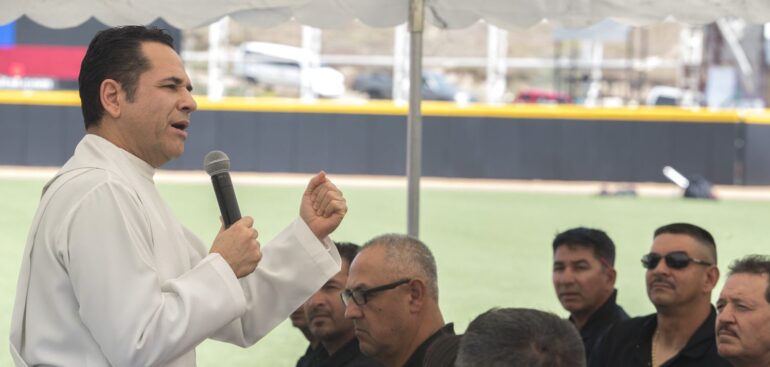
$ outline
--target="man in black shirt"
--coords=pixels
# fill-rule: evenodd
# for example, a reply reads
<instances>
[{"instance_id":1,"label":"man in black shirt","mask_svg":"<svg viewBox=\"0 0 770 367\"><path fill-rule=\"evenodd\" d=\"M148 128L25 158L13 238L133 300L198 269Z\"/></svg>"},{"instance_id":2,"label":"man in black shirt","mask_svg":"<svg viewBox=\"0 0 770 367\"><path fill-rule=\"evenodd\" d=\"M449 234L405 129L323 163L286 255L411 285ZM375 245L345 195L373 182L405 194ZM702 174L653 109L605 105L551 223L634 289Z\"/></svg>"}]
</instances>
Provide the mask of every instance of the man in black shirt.
<instances>
[{"instance_id":1,"label":"man in black shirt","mask_svg":"<svg viewBox=\"0 0 770 367\"><path fill-rule=\"evenodd\" d=\"M304 314L308 322L308 326L311 336L320 342L300 367L381 367L381 364L361 353L355 334L353 322L344 316L345 308L340 295L347 281L350 266L359 249L357 245L350 243L335 243L341 258L341 270L308 299L304 305Z\"/></svg>"},{"instance_id":2,"label":"man in black shirt","mask_svg":"<svg viewBox=\"0 0 770 367\"><path fill-rule=\"evenodd\" d=\"M630 367L640 366L693 367L727 367L731 365L717 354L714 329L716 313L710 302L712 291L719 279L715 241L709 232L695 225L684 223L676 223L657 228L650 253L642 257L642 263L646 270L647 296L658 311L654 314L623 321L613 326L605 336L591 361L591 367L619 366Z\"/></svg>"},{"instance_id":3,"label":"man in black shirt","mask_svg":"<svg viewBox=\"0 0 770 367\"><path fill-rule=\"evenodd\" d=\"M353 320L361 351L366 355L374 358L387 367L422 367L428 349L433 342L447 334L454 334L451 324L445 324L438 302L437 272L435 259L426 245L417 239L405 235L389 234L374 238L367 243L353 261L343 297L346 304L345 316Z\"/></svg>"},{"instance_id":4,"label":"man in black shirt","mask_svg":"<svg viewBox=\"0 0 770 367\"><path fill-rule=\"evenodd\" d=\"M303 305L301 305L291 314L289 318L293 327L297 328L309 342L304 355L300 357L296 365L298 367L303 367L308 365L314 351L320 343L320 342L311 335L308 324Z\"/></svg>"},{"instance_id":5,"label":"man in black shirt","mask_svg":"<svg viewBox=\"0 0 770 367\"><path fill-rule=\"evenodd\" d=\"M593 350L606 331L615 323L629 318L625 311L616 302L617 292L614 287L616 279L616 272L614 268L615 252L615 245L606 233L597 229L580 227L567 230L558 234L552 243L554 260L553 267L553 283L558 298L564 309L570 312L569 319L579 331L585 348L586 361L590 361Z\"/></svg>"},{"instance_id":6,"label":"man in black shirt","mask_svg":"<svg viewBox=\"0 0 770 367\"><path fill-rule=\"evenodd\" d=\"M717 302L719 313L716 323L717 347L719 355L728 360L735 367L770 366L770 333L768 329L770 322L770 256L764 255L749 255L733 263L730 267L728 277Z\"/></svg>"}]
</instances>

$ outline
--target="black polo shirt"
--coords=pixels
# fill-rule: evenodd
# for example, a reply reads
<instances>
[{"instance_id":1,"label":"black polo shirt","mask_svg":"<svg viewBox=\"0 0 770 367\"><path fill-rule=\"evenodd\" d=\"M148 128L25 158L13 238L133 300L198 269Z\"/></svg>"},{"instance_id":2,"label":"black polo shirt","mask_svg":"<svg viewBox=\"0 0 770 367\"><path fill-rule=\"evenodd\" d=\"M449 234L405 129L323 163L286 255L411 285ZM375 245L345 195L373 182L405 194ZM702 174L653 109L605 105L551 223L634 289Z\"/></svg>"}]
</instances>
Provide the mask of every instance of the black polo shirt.
<instances>
[{"instance_id":1,"label":"black polo shirt","mask_svg":"<svg viewBox=\"0 0 770 367\"><path fill-rule=\"evenodd\" d=\"M644 367L651 366L651 358L652 338L657 326L657 318L655 313L647 316L634 318L616 324L609 330L596 350L589 366L593 367ZM717 354L714 326L715 326L716 312L712 306L709 316L698 328L681 351L665 363L662 367L730 367L731 365Z\"/></svg>"},{"instance_id":2,"label":"black polo shirt","mask_svg":"<svg viewBox=\"0 0 770 367\"><path fill-rule=\"evenodd\" d=\"M298 361L297 362L296 367L308 367L310 364L314 351L312 345L309 345L306 350L304 355L300 357ZM319 344L319 348L321 347Z\"/></svg>"},{"instance_id":3,"label":"black polo shirt","mask_svg":"<svg viewBox=\"0 0 770 367\"><path fill-rule=\"evenodd\" d=\"M373 359L362 354L359 348L359 344L358 339L354 337L351 341L346 344L332 355L330 356L323 345L319 345L308 359L304 366L311 367L383 367L380 363Z\"/></svg>"},{"instance_id":4,"label":"black polo shirt","mask_svg":"<svg viewBox=\"0 0 770 367\"><path fill-rule=\"evenodd\" d=\"M628 314L616 302L617 290L614 290L612 294L604 304L592 314L584 325L579 331L584 345L586 359L589 363L594 350L600 342L603 335L616 323L629 319ZM569 319L574 325L574 321L571 316Z\"/></svg>"},{"instance_id":5,"label":"black polo shirt","mask_svg":"<svg viewBox=\"0 0 770 367\"><path fill-rule=\"evenodd\" d=\"M453 324L449 323L437 331L422 343L413 353L404 365L403 367L423 367L426 354L431 344L443 335L455 335Z\"/></svg>"}]
</instances>

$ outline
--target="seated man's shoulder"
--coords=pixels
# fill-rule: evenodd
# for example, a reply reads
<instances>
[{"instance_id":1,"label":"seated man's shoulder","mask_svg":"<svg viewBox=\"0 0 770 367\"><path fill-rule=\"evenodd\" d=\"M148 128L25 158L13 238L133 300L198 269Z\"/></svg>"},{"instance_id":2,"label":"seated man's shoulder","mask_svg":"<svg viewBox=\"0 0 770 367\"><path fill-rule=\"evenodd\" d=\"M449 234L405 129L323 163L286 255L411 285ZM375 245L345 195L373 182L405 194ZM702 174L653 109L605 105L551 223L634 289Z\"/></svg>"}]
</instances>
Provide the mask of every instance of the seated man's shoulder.
<instances>
[{"instance_id":1,"label":"seated man's shoulder","mask_svg":"<svg viewBox=\"0 0 770 367\"><path fill-rule=\"evenodd\" d=\"M655 320L656 314L652 314L646 316L636 317L623 320L619 320L610 327L603 336L601 343L605 347L609 347L610 350L617 349L617 347L630 343L638 338L642 330L649 326L649 323Z\"/></svg>"},{"instance_id":2,"label":"seated man's shoulder","mask_svg":"<svg viewBox=\"0 0 770 367\"><path fill-rule=\"evenodd\" d=\"M619 305L618 305L615 310L613 314L613 319L614 323L616 323L627 320L631 318L623 308Z\"/></svg>"},{"instance_id":3,"label":"seated man's shoulder","mask_svg":"<svg viewBox=\"0 0 770 367\"><path fill-rule=\"evenodd\" d=\"M461 339L461 335L455 335L452 328L452 333L443 334L436 338L427 350L424 362L424 366L429 367L433 367L454 366L457 356Z\"/></svg>"},{"instance_id":4,"label":"seated man's shoulder","mask_svg":"<svg viewBox=\"0 0 770 367\"><path fill-rule=\"evenodd\" d=\"M346 367L384 367L382 364L375 360L362 354L350 362Z\"/></svg>"},{"instance_id":5,"label":"seated man's shoulder","mask_svg":"<svg viewBox=\"0 0 770 367\"><path fill-rule=\"evenodd\" d=\"M626 332L637 331L641 327L652 321L656 316L656 314L650 314L650 315L628 318L622 320L618 320L613 326L611 330L617 333L622 333Z\"/></svg>"}]
</instances>

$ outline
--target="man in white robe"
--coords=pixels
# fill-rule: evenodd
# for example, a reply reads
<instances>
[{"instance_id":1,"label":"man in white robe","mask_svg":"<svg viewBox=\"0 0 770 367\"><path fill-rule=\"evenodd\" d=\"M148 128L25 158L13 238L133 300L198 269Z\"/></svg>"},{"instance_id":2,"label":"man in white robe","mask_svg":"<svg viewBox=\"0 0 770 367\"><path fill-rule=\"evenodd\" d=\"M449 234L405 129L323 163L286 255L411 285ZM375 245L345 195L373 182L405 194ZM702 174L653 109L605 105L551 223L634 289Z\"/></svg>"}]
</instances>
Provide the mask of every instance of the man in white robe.
<instances>
[{"instance_id":1,"label":"man in white robe","mask_svg":"<svg viewBox=\"0 0 770 367\"><path fill-rule=\"evenodd\" d=\"M274 328L340 269L340 257L328 236L339 224L348 209L341 192L321 173L312 178L301 200L300 216L262 250L251 217L245 217L226 229L221 229L210 249L179 222L153 185L154 169L183 154L190 114L197 106L190 93L191 86L181 60L171 46L171 38L159 30L142 27L122 27L100 32L91 43L81 67L80 90L87 132L70 160L46 186L26 244L13 312L10 339L12 356L17 366L36 365L75 366L195 366L195 347L209 337L243 346L252 345Z\"/></svg>"}]
</instances>

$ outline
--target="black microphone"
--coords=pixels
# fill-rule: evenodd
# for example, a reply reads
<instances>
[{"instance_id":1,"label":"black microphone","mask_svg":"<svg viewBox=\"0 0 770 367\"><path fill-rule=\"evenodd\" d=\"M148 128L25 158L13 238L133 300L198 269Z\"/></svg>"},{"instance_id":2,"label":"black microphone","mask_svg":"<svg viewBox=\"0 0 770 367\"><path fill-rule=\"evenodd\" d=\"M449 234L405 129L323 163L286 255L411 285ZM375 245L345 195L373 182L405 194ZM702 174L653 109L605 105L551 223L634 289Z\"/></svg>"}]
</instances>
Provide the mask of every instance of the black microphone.
<instances>
[{"instance_id":1,"label":"black microphone","mask_svg":"<svg viewBox=\"0 0 770 367\"><path fill-rule=\"evenodd\" d=\"M229 228L234 223L241 219L239 208L229 173L230 165L229 157L223 152L215 150L210 152L205 156L204 163L204 169L210 175L218 203L225 228Z\"/></svg>"}]
</instances>

